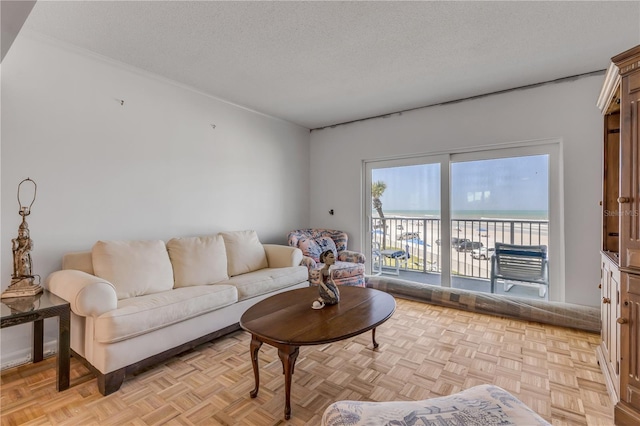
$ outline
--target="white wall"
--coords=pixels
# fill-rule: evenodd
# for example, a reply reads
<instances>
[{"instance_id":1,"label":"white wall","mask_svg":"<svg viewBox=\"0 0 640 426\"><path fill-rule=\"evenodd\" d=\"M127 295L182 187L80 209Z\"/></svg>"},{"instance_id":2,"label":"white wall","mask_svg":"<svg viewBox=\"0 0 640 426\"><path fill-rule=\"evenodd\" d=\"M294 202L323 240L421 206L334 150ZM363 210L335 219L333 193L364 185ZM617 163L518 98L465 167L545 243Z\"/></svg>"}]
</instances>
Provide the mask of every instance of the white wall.
<instances>
[{"instance_id":1,"label":"white wall","mask_svg":"<svg viewBox=\"0 0 640 426\"><path fill-rule=\"evenodd\" d=\"M216 100L170 82L34 36L20 34L2 63L1 194L1 226L0 241L2 289L8 286L12 272L11 239L16 237L20 220L16 198L17 184L28 176L38 184L37 198L27 219L35 245L32 255L35 272L43 277L60 267L63 252L90 249L97 239L168 239L172 237L208 234L226 230L255 229L263 242L285 243L288 230L309 226L309 130L289 123ZM10 358L25 355L30 349L29 325L5 329L1 331L3 366ZM53 323L47 323L47 341L54 330Z\"/></svg>"},{"instance_id":2,"label":"white wall","mask_svg":"<svg viewBox=\"0 0 640 426\"><path fill-rule=\"evenodd\" d=\"M310 137L307 129L216 100L167 81L31 36L20 34L2 63L0 182L0 247L2 290L9 284L11 273L11 238L16 237L19 221L16 191L19 181L29 176L38 183L38 196L28 220L35 245L33 259L36 272L44 277L59 267L63 252L89 249L97 239L161 239L229 230L256 229L264 242L284 243L287 230L309 226L342 229L350 233L350 248L362 249L362 161L436 152L526 140L559 138L563 141L566 283L566 302L597 306L599 299L600 185L602 120L595 104L603 78L596 76L410 112L312 132ZM2 366L29 353L31 333L27 325L1 330ZM48 321L46 331L48 341L55 339L55 327Z\"/></svg>"},{"instance_id":3,"label":"white wall","mask_svg":"<svg viewBox=\"0 0 640 426\"><path fill-rule=\"evenodd\" d=\"M350 236L349 248L363 249L362 209L362 160L393 158L414 154L436 153L511 142L545 139L561 139L563 148L565 232L565 302L599 307L599 276L601 170L602 118L595 104L603 81L603 76L589 76L582 78L494 95L461 102L415 110L411 112L313 131L311 135L311 224L316 227L325 227L346 230ZM328 215L328 210L334 208L335 216Z\"/></svg>"}]
</instances>

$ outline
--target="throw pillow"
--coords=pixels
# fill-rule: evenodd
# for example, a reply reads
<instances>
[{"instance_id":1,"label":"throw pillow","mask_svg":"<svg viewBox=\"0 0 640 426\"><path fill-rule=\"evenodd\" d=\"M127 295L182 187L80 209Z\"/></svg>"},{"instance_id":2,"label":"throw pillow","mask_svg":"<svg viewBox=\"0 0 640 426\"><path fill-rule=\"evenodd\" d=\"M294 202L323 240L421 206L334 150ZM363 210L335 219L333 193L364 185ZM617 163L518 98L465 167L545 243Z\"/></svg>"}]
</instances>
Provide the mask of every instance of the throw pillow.
<instances>
[{"instance_id":1,"label":"throw pillow","mask_svg":"<svg viewBox=\"0 0 640 426\"><path fill-rule=\"evenodd\" d=\"M322 252L321 248L318 243L314 239L302 237L298 241L298 248L300 248L303 253L303 255L312 258L315 262L319 262L319 257Z\"/></svg>"},{"instance_id":2,"label":"throw pillow","mask_svg":"<svg viewBox=\"0 0 640 426\"><path fill-rule=\"evenodd\" d=\"M92 248L92 262L95 275L112 283L116 289L118 300L171 290L173 286L173 270L164 241L159 240L153 241L97 241Z\"/></svg>"},{"instance_id":3,"label":"throw pillow","mask_svg":"<svg viewBox=\"0 0 640 426\"><path fill-rule=\"evenodd\" d=\"M336 244L335 244L334 240L329 237L320 237L315 239L320 249L320 254L328 250L332 250L337 261L338 256Z\"/></svg>"},{"instance_id":4,"label":"throw pillow","mask_svg":"<svg viewBox=\"0 0 640 426\"><path fill-rule=\"evenodd\" d=\"M221 234L224 240L226 250L228 267L227 270L229 276L234 276L250 272L268 267L267 257L263 246L259 240L256 232L252 230L247 231L223 232Z\"/></svg>"},{"instance_id":5,"label":"throw pillow","mask_svg":"<svg viewBox=\"0 0 640 426\"><path fill-rule=\"evenodd\" d=\"M228 279L227 268L227 256L224 241L221 235L214 235L184 238L173 238L167 242L167 248L173 268L175 288L212 284Z\"/></svg>"}]
</instances>

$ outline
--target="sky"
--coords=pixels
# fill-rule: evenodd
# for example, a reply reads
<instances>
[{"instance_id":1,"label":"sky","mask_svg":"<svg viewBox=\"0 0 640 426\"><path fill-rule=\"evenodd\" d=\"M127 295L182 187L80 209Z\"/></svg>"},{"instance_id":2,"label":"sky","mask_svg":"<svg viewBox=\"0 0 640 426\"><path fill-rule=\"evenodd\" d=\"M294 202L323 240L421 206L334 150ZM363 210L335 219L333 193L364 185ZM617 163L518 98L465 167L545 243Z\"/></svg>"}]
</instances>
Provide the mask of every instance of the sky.
<instances>
[{"instance_id":1,"label":"sky","mask_svg":"<svg viewBox=\"0 0 640 426\"><path fill-rule=\"evenodd\" d=\"M547 155L530 156L451 163L451 199L452 211L479 210L491 211L502 210L548 210L548 202L549 168ZM430 210L439 210L440 194L440 179L439 164L421 165L378 169L372 170L372 182L381 181L385 182L387 187L381 198L384 211Z\"/></svg>"}]
</instances>

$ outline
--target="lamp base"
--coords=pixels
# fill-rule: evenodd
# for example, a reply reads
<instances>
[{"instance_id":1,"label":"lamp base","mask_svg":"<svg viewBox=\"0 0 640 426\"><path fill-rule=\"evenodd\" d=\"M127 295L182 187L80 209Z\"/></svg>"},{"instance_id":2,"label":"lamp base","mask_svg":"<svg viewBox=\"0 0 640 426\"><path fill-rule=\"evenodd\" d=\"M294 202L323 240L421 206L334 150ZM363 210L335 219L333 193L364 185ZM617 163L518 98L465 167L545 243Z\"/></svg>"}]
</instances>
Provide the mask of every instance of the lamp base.
<instances>
[{"instance_id":1,"label":"lamp base","mask_svg":"<svg viewBox=\"0 0 640 426\"><path fill-rule=\"evenodd\" d=\"M12 298L29 296L33 296L38 294L42 292L43 288L39 285L34 284L34 280L31 276L30 278L13 279L11 284L0 296L3 299L8 298Z\"/></svg>"}]
</instances>

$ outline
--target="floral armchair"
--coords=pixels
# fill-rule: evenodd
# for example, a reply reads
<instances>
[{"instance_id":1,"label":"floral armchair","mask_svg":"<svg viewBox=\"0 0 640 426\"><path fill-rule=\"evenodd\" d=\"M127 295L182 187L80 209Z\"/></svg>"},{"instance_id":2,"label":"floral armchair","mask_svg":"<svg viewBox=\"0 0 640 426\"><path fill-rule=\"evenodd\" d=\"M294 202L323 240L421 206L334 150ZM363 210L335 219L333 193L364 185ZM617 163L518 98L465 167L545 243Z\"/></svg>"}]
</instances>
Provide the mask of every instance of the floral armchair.
<instances>
[{"instance_id":1,"label":"floral armchair","mask_svg":"<svg viewBox=\"0 0 640 426\"><path fill-rule=\"evenodd\" d=\"M365 256L358 252L347 250L348 235L343 231L324 229L302 229L291 231L288 236L288 245L299 248L303 253L303 259L301 263L309 269L309 282L313 285L320 285L320 269L325 265L319 261L320 254L329 249L333 250L336 257L336 262L332 269L333 278L336 285L365 286Z\"/></svg>"}]
</instances>

